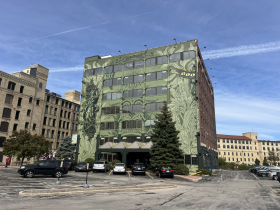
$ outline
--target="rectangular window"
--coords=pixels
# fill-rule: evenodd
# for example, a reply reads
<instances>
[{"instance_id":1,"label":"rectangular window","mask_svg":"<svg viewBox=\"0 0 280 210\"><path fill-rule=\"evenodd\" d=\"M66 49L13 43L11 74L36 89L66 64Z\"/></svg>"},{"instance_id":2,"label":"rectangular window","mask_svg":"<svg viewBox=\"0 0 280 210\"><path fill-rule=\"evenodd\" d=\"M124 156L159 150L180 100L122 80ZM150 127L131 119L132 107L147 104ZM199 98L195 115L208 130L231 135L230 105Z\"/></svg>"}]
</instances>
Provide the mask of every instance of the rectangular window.
<instances>
[{"instance_id":1,"label":"rectangular window","mask_svg":"<svg viewBox=\"0 0 280 210\"><path fill-rule=\"evenodd\" d=\"M25 125L25 129L28 129L29 123L30 122L26 122Z\"/></svg>"},{"instance_id":2,"label":"rectangular window","mask_svg":"<svg viewBox=\"0 0 280 210\"><path fill-rule=\"evenodd\" d=\"M78 128L78 124L76 124L75 126L75 130L76 132Z\"/></svg>"},{"instance_id":3,"label":"rectangular window","mask_svg":"<svg viewBox=\"0 0 280 210\"><path fill-rule=\"evenodd\" d=\"M20 107L22 102L22 98L19 97L18 100L17 106L19 106Z\"/></svg>"},{"instance_id":4,"label":"rectangular window","mask_svg":"<svg viewBox=\"0 0 280 210\"><path fill-rule=\"evenodd\" d=\"M107 130L118 129L118 122L116 121L114 122L102 122L100 126L100 129L103 130Z\"/></svg>"},{"instance_id":5,"label":"rectangular window","mask_svg":"<svg viewBox=\"0 0 280 210\"><path fill-rule=\"evenodd\" d=\"M146 96L159 95L163 94L167 94L167 87L163 86L165 87L161 87L151 88L146 89Z\"/></svg>"},{"instance_id":6,"label":"rectangular window","mask_svg":"<svg viewBox=\"0 0 280 210\"><path fill-rule=\"evenodd\" d=\"M110 114L119 114L120 110L120 109L119 105L118 107L106 107L102 108L101 114L103 115Z\"/></svg>"},{"instance_id":7,"label":"rectangular window","mask_svg":"<svg viewBox=\"0 0 280 210\"><path fill-rule=\"evenodd\" d=\"M121 97L121 93L120 92L116 92L114 93L107 93L103 94L103 100L109 100L120 99Z\"/></svg>"},{"instance_id":8,"label":"rectangular window","mask_svg":"<svg viewBox=\"0 0 280 210\"><path fill-rule=\"evenodd\" d=\"M40 100L36 100L36 105L39 106L40 102Z\"/></svg>"},{"instance_id":9,"label":"rectangular window","mask_svg":"<svg viewBox=\"0 0 280 210\"><path fill-rule=\"evenodd\" d=\"M49 118L48 125L49 126L51 126L51 120L53 119Z\"/></svg>"},{"instance_id":10,"label":"rectangular window","mask_svg":"<svg viewBox=\"0 0 280 210\"><path fill-rule=\"evenodd\" d=\"M177 53L175 54L171 54L170 57L170 62L180 61L181 59L181 53Z\"/></svg>"},{"instance_id":11,"label":"rectangular window","mask_svg":"<svg viewBox=\"0 0 280 210\"><path fill-rule=\"evenodd\" d=\"M113 72L113 66L107 66L104 68L104 73L107 74L105 73L109 73Z\"/></svg>"},{"instance_id":12,"label":"rectangular window","mask_svg":"<svg viewBox=\"0 0 280 210\"><path fill-rule=\"evenodd\" d=\"M6 94L5 103L10 104L12 104L13 99L13 95L9 94Z\"/></svg>"},{"instance_id":13,"label":"rectangular window","mask_svg":"<svg viewBox=\"0 0 280 210\"><path fill-rule=\"evenodd\" d=\"M69 129L69 122L67 122L67 129Z\"/></svg>"},{"instance_id":14,"label":"rectangular window","mask_svg":"<svg viewBox=\"0 0 280 210\"><path fill-rule=\"evenodd\" d=\"M56 119L53 119L53 123L52 126L55 127L56 121Z\"/></svg>"},{"instance_id":15,"label":"rectangular window","mask_svg":"<svg viewBox=\"0 0 280 210\"><path fill-rule=\"evenodd\" d=\"M65 127L66 121L63 121L63 127L65 130Z\"/></svg>"},{"instance_id":16,"label":"rectangular window","mask_svg":"<svg viewBox=\"0 0 280 210\"><path fill-rule=\"evenodd\" d=\"M122 71L122 64L116 64L118 65L114 65L113 70L115 72Z\"/></svg>"},{"instance_id":17,"label":"rectangular window","mask_svg":"<svg viewBox=\"0 0 280 210\"><path fill-rule=\"evenodd\" d=\"M11 109L9 108L4 108L3 111L2 117L4 118L8 118L8 120L11 116Z\"/></svg>"},{"instance_id":18,"label":"rectangular window","mask_svg":"<svg viewBox=\"0 0 280 210\"><path fill-rule=\"evenodd\" d=\"M9 81L8 85L8 89L13 90L14 92L15 88L16 83Z\"/></svg>"},{"instance_id":19,"label":"rectangular window","mask_svg":"<svg viewBox=\"0 0 280 210\"><path fill-rule=\"evenodd\" d=\"M185 155L185 164L191 165L191 155Z\"/></svg>"},{"instance_id":20,"label":"rectangular window","mask_svg":"<svg viewBox=\"0 0 280 210\"><path fill-rule=\"evenodd\" d=\"M167 71L162 71L158 72L155 72L146 74L146 81L151 81L165 79L168 77Z\"/></svg>"},{"instance_id":21,"label":"rectangular window","mask_svg":"<svg viewBox=\"0 0 280 210\"><path fill-rule=\"evenodd\" d=\"M15 119L18 120L19 120L19 117L20 111L16 111Z\"/></svg>"},{"instance_id":22,"label":"rectangular window","mask_svg":"<svg viewBox=\"0 0 280 210\"><path fill-rule=\"evenodd\" d=\"M145 110L146 112L153 111L160 111L160 109L164 106L163 102L159 102L161 103L154 103L146 104L145 106Z\"/></svg>"},{"instance_id":23,"label":"rectangular window","mask_svg":"<svg viewBox=\"0 0 280 210\"><path fill-rule=\"evenodd\" d=\"M36 130L36 124L34 122L32 129L35 130Z\"/></svg>"},{"instance_id":24,"label":"rectangular window","mask_svg":"<svg viewBox=\"0 0 280 210\"><path fill-rule=\"evenodd\" d=\"M27 116L30 116L31 114L31 110L28 109L27 112Z\"/></svg>"},{"instance_id":25,"label":"rectangular window","mask_svg":"<svg viewBox=\"0 0 280 210\"><path fill-rule=\"evenodd\" d=\"M113 81L113 86L117 85L121 85L122 81L122 79L120 78L114 78Z\"/></svg>"},{"instance_id":26,"label":"rectangular window","mask_svg":"<svg viewBox=\"0 0 280 210\"><path fill-rule=\"evenodd\" d=\"M59 99L57 97L56 100L55 104L58 105Z\"/></svg>"},{"instance_id":27,"label":"rectangular window","mask_svg":"<svg viewBox=\"0 0 280 210\"><path fill-rule=\"evenodd\" d=\"M125 129L129 129L142 128L142 121L138 120L131 120L129 121L123 121L122 124L122 128Z\"/></svg>"},{"instance_id":28,"label":"rectangular window","mask_svg":"<svg viewBox=\"0 0 280 210\"><path fill-rule=\"evenodd\" d=\"M76 121L78 121L79 115L77 113L76 117Z\"/></svg>"},{"instance_id":29,"label":"rectangular window","mask_svg":"<svg viewBox=\"0 0 280 210\"><path fill-rule=\"evenodd\" d=\"M23 93L24 87L25 86L20 86L20 93Z\"/></svg>"},{"instance_id":30,"label":"rectangular window","mask_svg":"<svg viewBox=\"0 0 280 210\"><path fill-rule=\"evenodd\" d=\"M54 132L56 131L52 130L51 133L51 138L54 138Z\"/></svg>"},{"instance_id":31,"label":"rectangular window","mask_svg":"<svg viewBox=\"0 0 280 210\"><path fill-rule=\"evenodd\" d=\"M54 116L58 115L57 114L57 108L55 108L54 111Z\"/></svg>"},{"instance_id":32,"label":"rectangular window","mask_svg":"<svg viewBox=\"0 0 280 210\"><path fill-rule=\"evenodd\" d=\"M72 123L72 131L74 131L74 123Z\"/></svg>"},{"instance_id":33,"label":"rectangular window","mask_svg":"<svg viewBox=\"0 0 280 210\"><path fill-rule=\"evenodd\" d=\"M2 121L0 127L0 131L3 132L8 132L9 123L7 122Z\"/></svg>"},{"instance_id":34,"label":"rectangular window","mask_svg":"<svg viewBox=\"0 0 280 210\"><path fill-rule=\"evenodd\" d=\"M45 108L45 114L48 114L48 105L46 105Z\"/></svg>"},{"instance_id":35,"label":"rectangular window","mask_svg":"<svg viewBox=\"0 0 280 210\"><path fill-rule=\"evenodd\" d=\"M17 129L18 124L14 124L13 129L13 131L16 131Z\"/></svg>"},{"instance_id":36,"label":"rectangular window","mask_svg":"<svg viewBox=\"0 0 280 210\"><path fill-rule=\"evenodd\" d=\"M93 69L93 75L99 75L103 74L103 68L102 67L100 68Z\"/></svg>"},{"instance_id":37,"label":"rectangular window","mask_svg":"<svg viewBox=\"0 0 280 210\"><path fill-rule=\"evenodd\" d=\"M32 103L32 99L34 98L30 97L29 99L29 103Z\"/></svg>"}]
</instances>

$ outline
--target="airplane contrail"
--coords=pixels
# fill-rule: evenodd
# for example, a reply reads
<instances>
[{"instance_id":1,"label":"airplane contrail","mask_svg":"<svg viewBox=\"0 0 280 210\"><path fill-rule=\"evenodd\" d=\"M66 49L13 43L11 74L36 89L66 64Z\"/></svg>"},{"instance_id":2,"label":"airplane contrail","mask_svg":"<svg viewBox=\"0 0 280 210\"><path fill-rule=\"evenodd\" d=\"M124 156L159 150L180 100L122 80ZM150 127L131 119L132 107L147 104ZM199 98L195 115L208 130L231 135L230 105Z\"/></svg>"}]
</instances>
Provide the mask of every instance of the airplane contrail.
<instances>
[{"instance_id":1,"label":"airplane contrail","mask_svg":"<svg viewBox=\"0 0 280 210\"><path fill-rule=\"evenodd\" d=\"M119 21L121 20L130 18L144 15L156 12L154 10L153 12L149 12L135 15L122 18L114 20L101 23L93 25L83 27L71 30L60 32L55 34L49 35L42 37L32 39L17 43L11 45L15 45L29 42L37 40L44 39L46 38L55 36L68 33L80 30L86 29L92 27L98 26L106 24L113 22Z\"/></svg>"},{"instance_id":2,"label":"airplane contrail","mask_svg":"<svg viewBox=\"0 0 280 210\"><path fill-rule=\"evenodd\" d=\"M58 68L50 71L49 73L65 72L74 71L83 71L84 68L83 65L79 65L77 66L65 68Z\"/></svg>"},{"instance_id":3,"label":"airplane contrail","mask_svg":"<svg viewBox=\"0 0 280 210\"><path fill-rule=\"evenodd\" d=\"M243 55L247 55L261 53L275 51L279 51L280 49L280 42L271 42L264 44L250 45L246 45L237 47L229 48L218 50L212 50L203 52L202 54L204 58L216 59L230 57Z\"/></svg>"}]
</instances>

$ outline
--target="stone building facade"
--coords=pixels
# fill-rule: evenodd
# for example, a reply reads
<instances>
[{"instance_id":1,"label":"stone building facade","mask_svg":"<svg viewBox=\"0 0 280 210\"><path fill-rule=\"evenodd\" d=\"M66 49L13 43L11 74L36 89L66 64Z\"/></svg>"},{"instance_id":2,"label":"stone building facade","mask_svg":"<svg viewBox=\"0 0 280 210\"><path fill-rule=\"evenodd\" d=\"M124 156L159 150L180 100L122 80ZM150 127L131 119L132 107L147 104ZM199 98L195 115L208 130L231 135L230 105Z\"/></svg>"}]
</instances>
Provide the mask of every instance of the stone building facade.
<instances>
[{"instance_id":1,"label":"stone building facade","mask_svg":"<svg viewBox=\"0 0 280 210\"><path fill-rule=\"evenodd\" d=\"M64 136L71 136L77 133L78 126L79 112L80 107L79 102L80 97L79 96L78 91L67 91L66 98L64 99L59 95L54 93L50 93L46 88L49 71L50 70L38 64L31 66L23 71L9 74L0 70L0 124L0 163L5 161L5 157L3 157L3 142L11 136L12 132L17 130L26 129L32 134L44 135L50 142L50 148L56 149Z\"/></svg>"},{"instance_id":2,"label":"stone building facade","mask_svg":"<svg viewBox=\"0 0 280 210\"><path fill-rule=\"evenodd\" d=\"M83 161L90 156L95 159L106 158L111 162L115 157L130 166L134 161L148 162L151 144L152 127L162 105L166 101L176 124L182 149L184 153L185 163L193 172L198 168L218 167L218 160L214 103L214 90L199 49L197 39L184 42L115 56L93 56L85 59L81 106L83 111L80 118L79 129L80 140L79 147L79 160Z\"/></svg>"},{"instance_id":3,"label":"stone building facade","mask_svg":"<svg viewBox=\"0 0 280 210\"><path fill-rule=\"evenodd\" d=\"M268 158L269 151L274 151L276 156L278 157L277 166L279 162L280 150L280 141L260 140L258 138L258 133L248 132L250 133L243 133L242 136L230 135L217 134L217 140L219 157L224 158L227 162L244 163L249 165L255 164L256 159L260 160L261 165L263 162L264 158Z\"/></svg>"}]
</instances>

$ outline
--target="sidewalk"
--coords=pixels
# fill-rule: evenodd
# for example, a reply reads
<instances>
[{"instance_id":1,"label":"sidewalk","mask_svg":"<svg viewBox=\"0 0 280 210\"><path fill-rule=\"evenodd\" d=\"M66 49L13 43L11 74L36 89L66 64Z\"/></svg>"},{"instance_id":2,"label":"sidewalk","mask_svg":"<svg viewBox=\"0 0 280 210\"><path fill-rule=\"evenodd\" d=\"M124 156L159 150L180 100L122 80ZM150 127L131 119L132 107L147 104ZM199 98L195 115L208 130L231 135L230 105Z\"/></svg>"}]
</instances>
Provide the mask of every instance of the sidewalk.
<instances>
[{"instance_id":1,"label":"sidewalk","mask_svg":"<svg viewBox=\"0 0 280 210\"><path fill-rule=\"evenodd\" d=\"M178 177L186 179L193 182L197 182L201 180L202 180L202 176L195 176L181 175L175 175L173 176Z\"/></svg>"}]
</instances>

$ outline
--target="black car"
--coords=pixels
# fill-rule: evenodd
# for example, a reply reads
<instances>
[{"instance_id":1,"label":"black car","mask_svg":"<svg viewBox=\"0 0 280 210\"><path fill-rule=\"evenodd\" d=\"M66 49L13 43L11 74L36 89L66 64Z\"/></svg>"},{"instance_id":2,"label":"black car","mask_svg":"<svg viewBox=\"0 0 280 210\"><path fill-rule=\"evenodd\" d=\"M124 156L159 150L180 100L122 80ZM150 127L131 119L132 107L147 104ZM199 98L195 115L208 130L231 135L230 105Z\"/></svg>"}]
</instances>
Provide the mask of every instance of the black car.
<instances>
[{"instance_id":1,"label":"black car","mask_svg":"<svg viewBox=\"0 0 280 210\"><path fill-rule=\"evenodd\" d=\"M156 169L156 176L160 177L159 178L168 176L172 178L174 178L174 170L169 166L162 166Z\"/></svg>"},{"instance_id":2,"label":"black car","mask_svg":"<svg viewBox=\"0 0 280 210\"><path fill-rule=\"evenodd\" d=\"M63 174L67 174L68 172L68 165L66 161L62 160L43 160L41 161L40 161L31 165L21 166L18 172L20 174L27 178L31 178L35 175L41 174L42 175L50 175L54 176L58 178L62 176Z\"/></svg>"},{"instance_id":3,"label":"black car","mask_svg":"<svg viewBox=\"0 0 280 210\"><path fill-rule=\"evenodd\" d=\"M87 171L87 162L78 162L75 169L75 172L82 171ZM93 167L89 167L89 171L91 168Z\"/></svg>"},{"instance_id":4,"label":"black car","mask_svg":"<svg viewBox=\"0 0 280 210\"><path fill-rule=\"evenodd\" d=\"M146 168L144 164L142 163L134 163L132 166L131 173L132 175L139 174L143 174L145 175Z\"/></svg>"}]
</instances>

